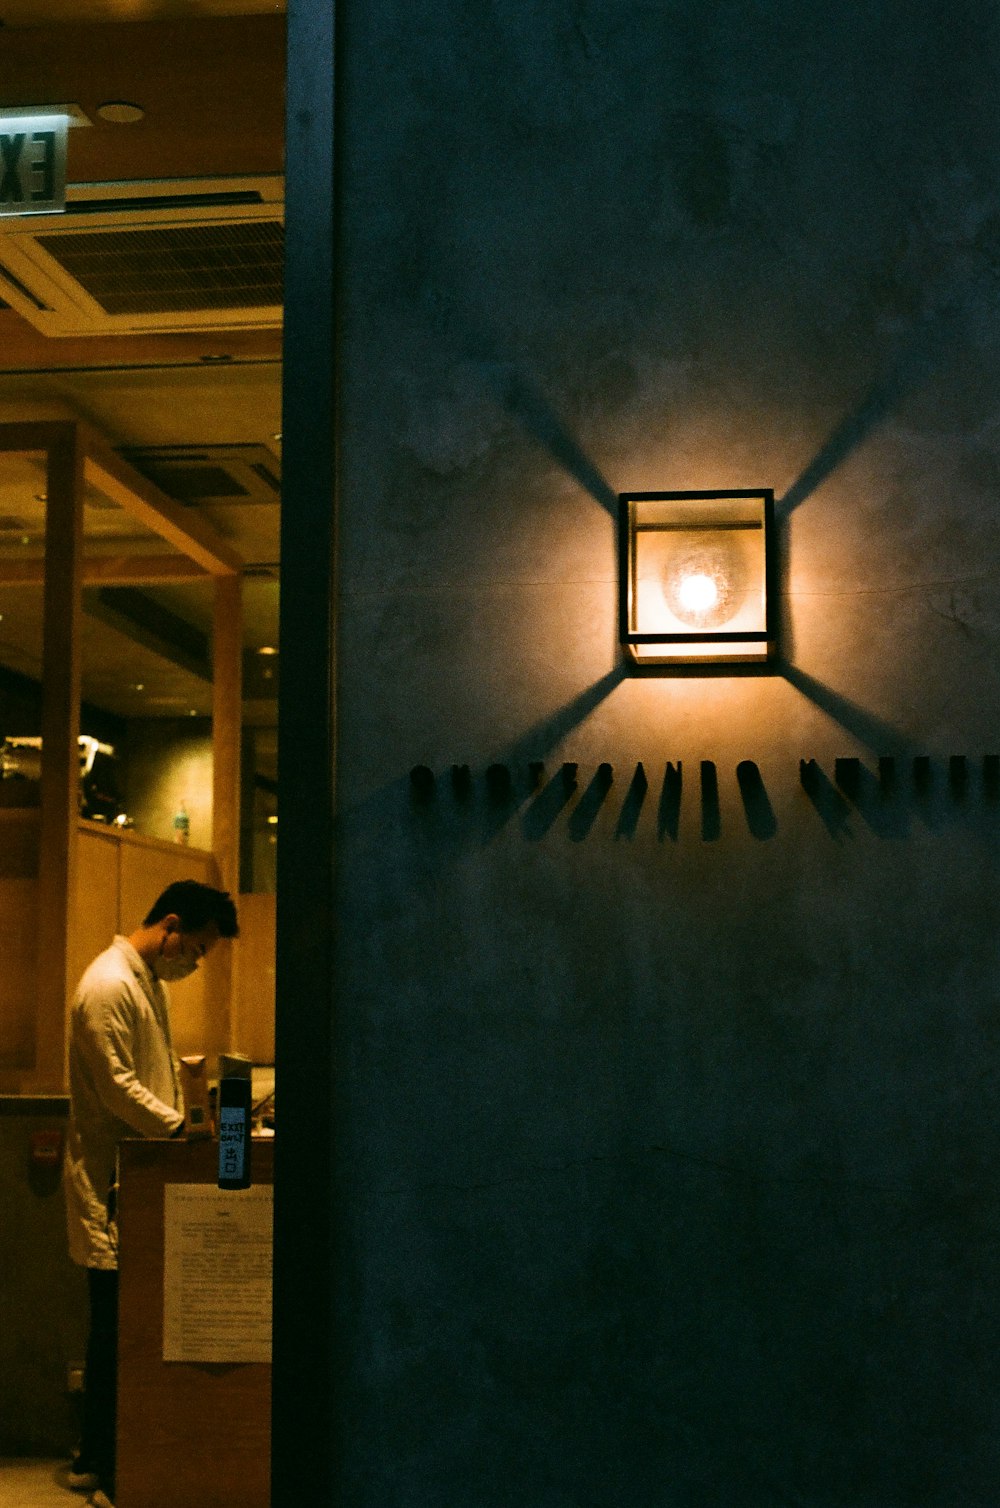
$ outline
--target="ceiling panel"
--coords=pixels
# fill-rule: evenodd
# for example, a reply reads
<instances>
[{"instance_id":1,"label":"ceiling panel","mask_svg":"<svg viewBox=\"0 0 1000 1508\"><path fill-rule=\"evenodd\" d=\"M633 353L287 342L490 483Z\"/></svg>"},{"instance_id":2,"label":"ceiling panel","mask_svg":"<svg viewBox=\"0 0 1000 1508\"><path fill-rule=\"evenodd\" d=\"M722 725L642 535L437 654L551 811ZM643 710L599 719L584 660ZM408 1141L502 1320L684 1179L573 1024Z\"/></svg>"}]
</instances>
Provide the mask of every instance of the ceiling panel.
<instances>
[{"instance_id":1,"label":"ceiling panel","mask_svg":"<svg viewBox=\"0 0 1000 1508\"><path fill-rule=\"evenodd\" d=\"M1 0L0 18L5 26L13 28L80 23L110 23L238 17L252 15L285 14L285 0Z\"/></svg>"},{"instance_id":2,"label":"ceiling panel","mask_svg":"<svg viewBox=\"0 0 1000 1508\"><path fill-rule=\"evenodd\" d=\"M282 171L284 4L269 0L0 0L0 97L9 103L78 102L96 124L71 132L70 179L91 182ZM280 343L277 332L69 340L23 332L11 310L0 310L0 364L20 368L0 373L0 421L79 416L115 446L259 446L270 452L280 475L281 387ZM87 591L82 647L85 698L127 717L206 715L210 709L210 683L154 651L117 608L130 599ZM245 643L248 652L277 643L279 506L275 500L244 505L239 501L191 503L245 560ZM0 563L42 557L45 473L38 460L0 456ZM38 679L41 668L41 589L0 585L0 663ZM108 500L91 492L84 507L88 554L158 555L165 546ZM211 617L211 586L141 587L152 604L207 635ZM244 716L255 725L274 725L276 705L261 674L253 676ZM95 107L105 99L134 99L146 113L136 125L112 125L98 119ZM9 326L17 339L1 340Z\"/></svg>"}]
</instances>

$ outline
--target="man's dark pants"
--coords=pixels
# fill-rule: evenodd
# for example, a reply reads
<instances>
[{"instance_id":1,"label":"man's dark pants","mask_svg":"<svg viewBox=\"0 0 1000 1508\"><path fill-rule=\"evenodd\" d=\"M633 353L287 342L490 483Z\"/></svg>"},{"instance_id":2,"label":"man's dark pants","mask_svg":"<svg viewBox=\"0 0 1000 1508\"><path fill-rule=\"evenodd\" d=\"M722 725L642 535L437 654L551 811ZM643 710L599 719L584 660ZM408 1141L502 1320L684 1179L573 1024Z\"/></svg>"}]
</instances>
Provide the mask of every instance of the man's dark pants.
<instances>
[{"instance_id":1,"label":"man's dark pants","mask_svg":"<svg viewBox=\"0 0 1000 1508\"><path fill-rule=\"evenodd\" d=\"M118 1321L118 1271L88 1268L90 1326L85 1365L85 1383L80 1458L97 1475L100 1485L110 1496L114 1488L115 1470Z\"/></svg>"}]
</instances>

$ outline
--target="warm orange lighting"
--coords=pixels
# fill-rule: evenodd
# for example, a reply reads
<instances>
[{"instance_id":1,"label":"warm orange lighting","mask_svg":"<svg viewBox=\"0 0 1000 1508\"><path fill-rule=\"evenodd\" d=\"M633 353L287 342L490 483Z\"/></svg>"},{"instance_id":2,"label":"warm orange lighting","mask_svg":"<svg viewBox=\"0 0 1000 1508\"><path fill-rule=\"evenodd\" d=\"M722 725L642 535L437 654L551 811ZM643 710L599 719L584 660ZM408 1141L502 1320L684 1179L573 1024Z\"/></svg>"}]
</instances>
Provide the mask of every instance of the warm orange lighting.
<instances>
[{"instance_id":1,"label":"warm orange lighting","mask_svg":"<svg viewBox=\"0 0 1000 1508\"><path fill-rule=\"evenodd\" d=\"M633 659L645 666L766 662L772 649L773 629L768 603L771 551L773 495L769 490L727 492L667 492L623 494L620 500L620 599L622 640Z\"/></svg>"},{"instance_id":2,"label":"warm orange lighting","mask_svg":"<svg viewBox=\"0 0 1000 1508\"><path fill-rule=\"evenodd\" d=\"M714 580L709 575L702 573L693 573L685 576L680 583L678 590L678 597L681 605L694 615L700 615L712 609L718 601L719 593Z\"/></svg>"}]
</instances>

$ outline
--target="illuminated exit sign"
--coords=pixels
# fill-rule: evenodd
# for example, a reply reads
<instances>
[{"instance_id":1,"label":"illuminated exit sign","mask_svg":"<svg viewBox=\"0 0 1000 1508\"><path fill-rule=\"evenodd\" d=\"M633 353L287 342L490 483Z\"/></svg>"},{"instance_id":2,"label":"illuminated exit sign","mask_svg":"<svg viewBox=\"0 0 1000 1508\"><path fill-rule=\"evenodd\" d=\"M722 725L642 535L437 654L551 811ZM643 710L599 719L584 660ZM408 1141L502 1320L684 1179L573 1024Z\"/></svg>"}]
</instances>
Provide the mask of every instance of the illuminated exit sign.
<instances>
[{"instance_id":1,"label":"illuminated exit sign","mask_svg":"<svg viewBox=\"0 0 1000 1508\"><path fill-rule=\"evenodd\" d=\"M66 170L68 117L64 114L47 114L40 110L12 111L0 110L0 217L63 212L66 200Z\"/></svg>"}]
</instances>

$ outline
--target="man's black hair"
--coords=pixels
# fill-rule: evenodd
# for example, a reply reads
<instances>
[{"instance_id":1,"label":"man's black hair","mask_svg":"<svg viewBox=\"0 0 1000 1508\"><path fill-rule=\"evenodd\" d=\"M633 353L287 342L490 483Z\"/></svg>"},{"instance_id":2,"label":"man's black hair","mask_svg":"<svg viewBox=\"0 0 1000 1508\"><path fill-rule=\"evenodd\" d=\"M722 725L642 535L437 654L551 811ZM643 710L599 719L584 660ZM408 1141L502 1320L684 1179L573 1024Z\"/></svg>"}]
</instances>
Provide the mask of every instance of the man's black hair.
<instances>
[{"instance_id":1,"label":"man's black hair","mask_svg":"<svg viewBox=\"0 0 1000 1508\"><path fill-rule=\"evenodd\" d=\"M214 922L221 938L236 938L239 930L235 905L228 892L211 887L194 880L182 880L171 883L155 901L143 922L144 926L152 925L171 913L179 918L181 930L185 932L197 932Z\"/></svg>"}]
</instances>

